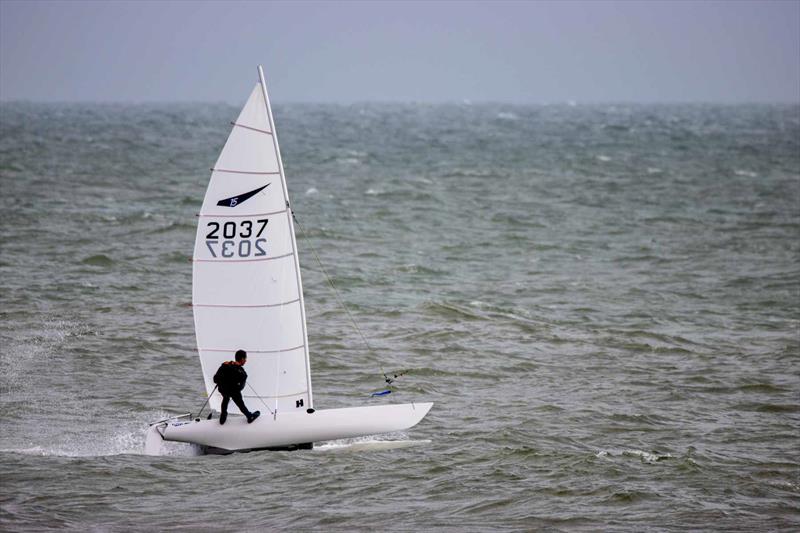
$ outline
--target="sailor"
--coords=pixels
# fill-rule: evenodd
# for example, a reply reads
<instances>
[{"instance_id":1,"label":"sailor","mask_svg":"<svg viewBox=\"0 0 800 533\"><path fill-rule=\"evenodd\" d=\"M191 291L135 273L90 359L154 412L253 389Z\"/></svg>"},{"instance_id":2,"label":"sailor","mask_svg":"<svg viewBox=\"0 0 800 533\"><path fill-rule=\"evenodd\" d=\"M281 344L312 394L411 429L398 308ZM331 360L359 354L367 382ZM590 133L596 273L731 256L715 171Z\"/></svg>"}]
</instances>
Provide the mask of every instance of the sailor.
<instances>
[{"instance_id":1,"label":"sailor","mask_svg":"<svg viewBox=\"0 0 800 533\"><path fill-rule=\"evenodd\" d=\"M225 361L219 368L213 378L223 398L221 406L220 424L224 424L227 418L227 409L229 401L232 399L235 404L246 417L248 423L252 423L260 415L260 411L250 412L244 404L241 392L244 388L247 378L247 374L243 367L247 360L247 355L246 351L240 349L235 354L235 361Z\"/></svg>"}]
</instances>

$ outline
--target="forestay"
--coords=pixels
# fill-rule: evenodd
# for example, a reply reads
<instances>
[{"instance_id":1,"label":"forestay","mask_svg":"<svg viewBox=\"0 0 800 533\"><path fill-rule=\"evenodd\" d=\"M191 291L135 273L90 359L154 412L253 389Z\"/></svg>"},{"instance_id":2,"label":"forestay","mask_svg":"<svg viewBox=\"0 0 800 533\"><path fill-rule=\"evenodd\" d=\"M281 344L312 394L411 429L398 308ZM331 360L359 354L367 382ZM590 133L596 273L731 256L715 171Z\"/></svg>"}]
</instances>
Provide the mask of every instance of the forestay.
<instances>
[{"instance_id":1,"label":"forestay","mask_svg":"<svg viewBox=\"0 0 800 533\"><path fill-rule=\"evenodd\" d=\"M200 214L194 253L193 284L193 306L198 349L206 388L209 395L214 388L213 376L221 362L233 359L236 350L243 349L249 353L245 368L249 376L243 395L250 410L269 408L280 412L305 410L312 407L312 397L303 293L294 230L280 154L262 71L259 80L239 116L213 169ZM221 397L217 391L209 400L215 411L220 409ZM235 406L229 405L230 412L238 412Z\"/></svg>"}]
</instances>

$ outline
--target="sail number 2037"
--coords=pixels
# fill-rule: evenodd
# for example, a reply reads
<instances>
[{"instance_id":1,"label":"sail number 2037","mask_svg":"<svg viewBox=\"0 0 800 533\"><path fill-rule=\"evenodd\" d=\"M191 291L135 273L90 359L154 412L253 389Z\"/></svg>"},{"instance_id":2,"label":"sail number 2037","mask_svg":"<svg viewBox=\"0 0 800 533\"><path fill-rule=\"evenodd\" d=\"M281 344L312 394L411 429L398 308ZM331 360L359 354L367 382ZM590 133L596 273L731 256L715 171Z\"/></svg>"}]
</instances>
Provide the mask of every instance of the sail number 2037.
<instances>
[{"instance_id":1,"label":"sail number 2037","mask_svg":"<svg viewBox=\"0 0 800 533\"><path fill-rule=\"evenodd\" d=\"M219 257L228 258L237 257L266 256L266 239L261 236L268 223L268 219L259 219L254 222L250 220L244 220L239 222L229 221L222 224L214 221L208 222L207 227L206 244L213 258Z\"/></svg>"}]
</instances>

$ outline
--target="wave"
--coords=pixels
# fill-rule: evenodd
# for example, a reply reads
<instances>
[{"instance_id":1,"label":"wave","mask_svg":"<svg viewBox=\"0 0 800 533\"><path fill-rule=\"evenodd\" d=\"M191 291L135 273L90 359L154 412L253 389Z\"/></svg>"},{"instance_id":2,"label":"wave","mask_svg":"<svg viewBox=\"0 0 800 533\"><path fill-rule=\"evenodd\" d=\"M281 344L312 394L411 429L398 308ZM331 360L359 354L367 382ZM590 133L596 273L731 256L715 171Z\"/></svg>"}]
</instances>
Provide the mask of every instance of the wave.
<instances>
[{"instance_id":1,"label":"wave","mask_svg":"<svg viewBox=\"0 0 800 533\"><path fill-rule=\"evenodd\" d=\"M344 452L382 451L430 444L432 440L416 440L408 439L405 434L390 434L378 436L367 436L363 437L322 442L314 446L313 450L316 452L335 452L339 453Z\"/></svg>"},{"instance_id":2,"label":"wave","mask_svg":"<svg viewBox=\"0 0 800 533\"><path fill-rule=\"evenodd\" d=\"M632 457L639 458L642 463L653 464L663 461L674 459L674 456L668 453L649 452L636 449L631 449L615 450L600 450L594 455L599 458L620 457Z\"/></svg>"},{"instance_id":3,"label":"wave","mask_svg":"<svg viewBox=\"0 0 800 533\"><path fill-rule=\"evenodd\" d=\"M515 121L519 119L518 115L512 112L501 112L497 113L496 118L503 120L514 121Z\"/></svg>"},{"instance_id":4,"label":"wave","mask_svg":"<svg viewBox=\"0 0 800 533\"><path fill-rule=\"evenodd\" d=\"M98 254L87 257L80 262L86 265L104 267L112 267L116 262L105 254Z\"/></svg>"},{"instance_id":5,"label":"wave","mask_svg":"<svg viewBox=\"0 0 800 533\"><path fill-rule=\"evenodd\" d=\"M183 222L171 222L163 226L153 229L144 233L147 235L156 235L173 231L194 231L196 225Z\"/></svg>"},{"instance_id":6,"label":"wave","mask_svg":"<svg viewBox=\"0 0 800 533\"><path fill-rule=\"evenodd\" d=\"M145 455L146 433L150 422L168 417L167 412L157 411L144 414L139 413L122 424L94 425L77 428L80 432L66 432L52 438L46 443L36 443L32 446L25 447L0 449L1 453L12 453L48 457L101 457L125 455ZM176 442L161 441L158 455L179 456L194 456L202 453L198 446Z\"/></svg>"},{"instance_id":7,"label":"wave","mask_svg":"<svg viewBox=\"0 0 800 533\"><path fill-rule=\"evenodd\" d=\"M427 302L421 306L424 310L431 311L435 314L445 317L454 318L464 318L478 320L487 318L482 314L467 307L462 305L444 302Z\"/></svg>"},{"instance_id":8,"label":"wave","mask_svg":"<svg viewBox=\"0 0 800 533\"><path fill-rule=\"evenodd\" d=\"M398 272L429 275L438 275L442 274L442 271L427 267L412 263L397 266L395 269Z\"/></svg>"},{"instance_id":9,"label":"wave","mask_svg":"<svg viewBox=\"0 0 800 533\"><path fill-rule=\"evenodd\" d=\"M800 413L800 405L795 404L773 403L743 403L732 406L734 410L759 412L766 413L784 413L789 414L796 413Z\"/></svg>"}]
</instances>

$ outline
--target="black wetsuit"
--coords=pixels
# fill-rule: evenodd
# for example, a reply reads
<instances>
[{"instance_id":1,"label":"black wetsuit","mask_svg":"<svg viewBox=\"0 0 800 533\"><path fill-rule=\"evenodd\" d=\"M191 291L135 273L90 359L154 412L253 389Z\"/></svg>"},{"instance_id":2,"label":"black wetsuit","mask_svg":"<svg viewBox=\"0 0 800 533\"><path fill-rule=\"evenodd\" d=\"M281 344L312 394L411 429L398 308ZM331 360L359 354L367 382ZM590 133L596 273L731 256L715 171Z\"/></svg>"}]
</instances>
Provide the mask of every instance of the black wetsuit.
<instances>
[{"instance_id":1,"label":"black wetsuit","mask_svg":"<svg viewBox=\"0 0 800 533\"><path fill-rule=\"evenodd\" d=\"M241 393L244 388L247 378L247 374L242 366L232 361L227 361L222 364L214 376L214 381L217 385L219 391L223 397L221 407L220 422L223 424L227 417L227 407L231 399L239 409L249 420L253 416L245 405Z\"/></svg>"}]
</instances>

